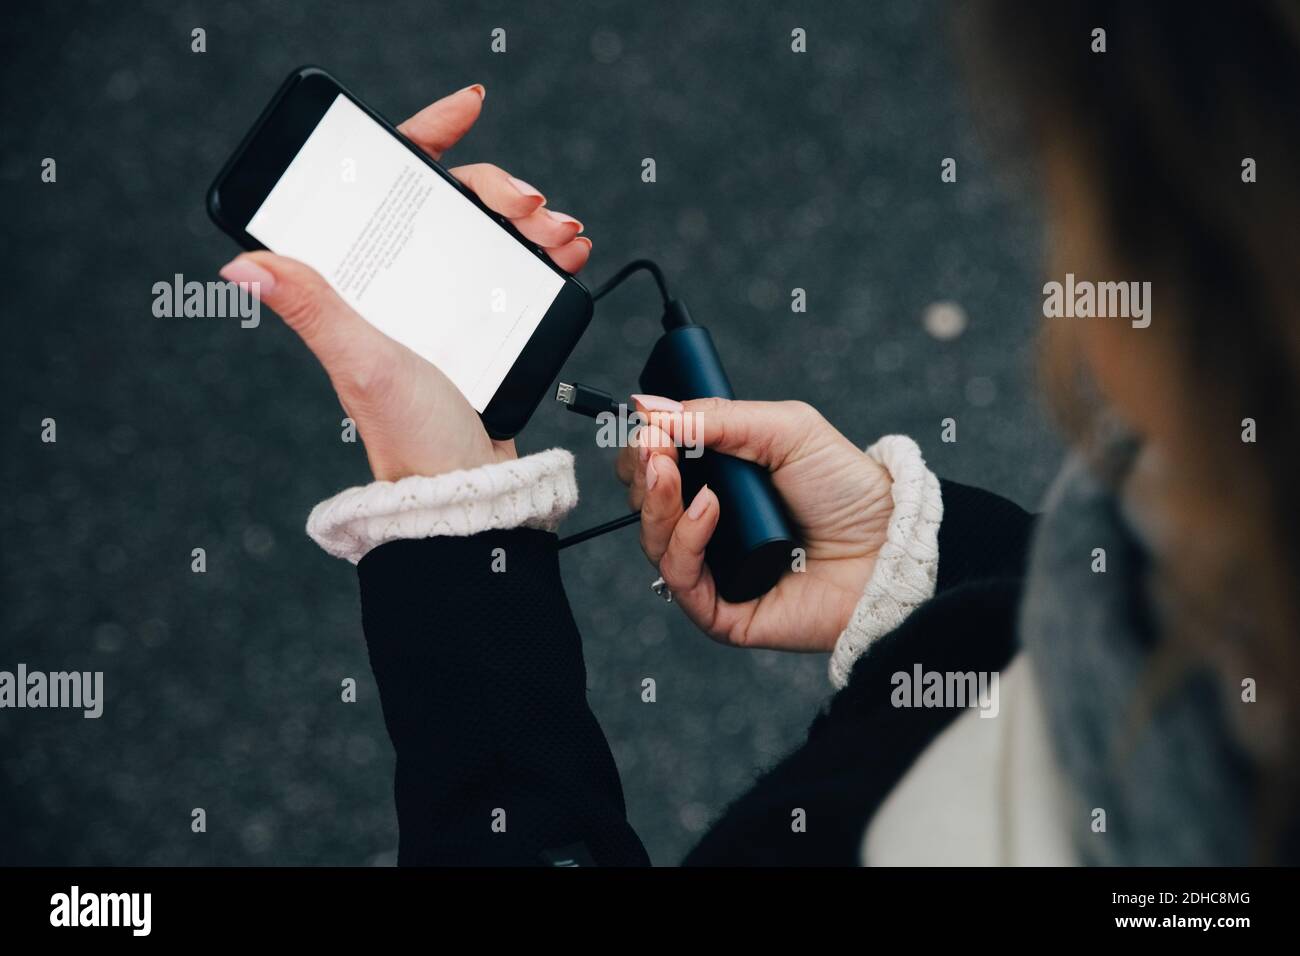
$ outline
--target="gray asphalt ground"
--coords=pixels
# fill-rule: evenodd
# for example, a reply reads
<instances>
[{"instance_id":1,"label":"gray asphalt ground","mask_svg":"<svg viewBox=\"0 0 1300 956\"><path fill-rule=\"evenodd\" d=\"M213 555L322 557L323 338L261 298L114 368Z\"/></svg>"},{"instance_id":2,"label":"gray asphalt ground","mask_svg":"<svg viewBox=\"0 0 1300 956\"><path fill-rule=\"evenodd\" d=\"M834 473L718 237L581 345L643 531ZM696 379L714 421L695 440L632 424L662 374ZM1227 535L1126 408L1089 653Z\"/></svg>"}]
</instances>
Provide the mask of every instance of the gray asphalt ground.
<instances>
[{"instance_id":1,"label":"gray asphalt ground","mask_svg":"<svg viewBox=\"0 0 1300 956\"><path fill-rule=\"evenodd\" d=\"M578 215L596 244L586 278L596 283L634 256L653 256L716 340L740 396L807 399L861 445L891 431L914 435L937 471L1034 506L1060 459L1031 372L1041 238L1029 182L979 124L935 2L885 3L171 3L27 4L5 12L0 177L8 233L4 263L3 637L0 668L104 670L107 704L99 721L60 711L0 711L0 857L9 862L104 864L355 864L392 862L396 843L391 754L364 648L353 568L323 555L302 531L312 504L368 477L362 447L339 441L340 408L316 362L272 315L251 331L230 320L153 318L151 285L179 273L206 281L236 250L204 214L204 189L285 73L305 61L324 65L394 120L471 81L487 85L485 117L449 162L495 161L546 190L552 207ZM717 813L799 738L829 692L824 659L714 646L647 589L653 575L629 529L564 554L567 589L585 638L591 701L615 750L633 823L657 864L677 863ZM565 375L628 392L656 334L653 289L641 278L604 302ZM577 454L582 500L569 531L621 514L623 497L588 422L545 406L519 440L523 452L563 445ZM958 159L958 183L940 183L942 158ZM808 53L791 53L792 28L807 29ZM492 28L507 29L507 53L489 51ZM642 678L657 680L658 703L640 702ZM940 442L940 421L957 419L958 442ZM40 182L42 158L57 159L57 183ZM340 702L343 678L358 680L359 701ZM57 444L40 442L43 418L57 419ZM193 28L207 29L207 53L190 52ZM190 572L194 547L207 549L207 573ZM790 293L805 288L808 312L791 314ZM656 159L658 182L641 182L642 158ZM206 810L207 833L191 832L191 810Z\"/></svg>"}]
</instances>

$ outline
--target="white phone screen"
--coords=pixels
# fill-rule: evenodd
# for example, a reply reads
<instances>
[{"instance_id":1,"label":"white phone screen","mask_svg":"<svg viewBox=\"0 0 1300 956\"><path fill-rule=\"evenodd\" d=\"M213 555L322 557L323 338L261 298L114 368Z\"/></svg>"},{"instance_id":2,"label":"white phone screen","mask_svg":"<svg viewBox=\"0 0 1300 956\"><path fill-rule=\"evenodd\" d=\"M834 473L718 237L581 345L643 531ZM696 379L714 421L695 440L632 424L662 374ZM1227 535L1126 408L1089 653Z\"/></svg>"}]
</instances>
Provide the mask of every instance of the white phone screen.
<instances>
[{"instance_id":1,"label":"white phone screen","mask_svg":"<svg viewBox=\"0 0 1300 956\"><path fill-rule=\"evenodd\" d=\"M339 94L246 226L247 232L272 251L297 259L315 268L362 317L439 368L456 384L477 411L483 412L563 286L563 278L523 246L344 95Z\"/></svg>"}]
</instances>

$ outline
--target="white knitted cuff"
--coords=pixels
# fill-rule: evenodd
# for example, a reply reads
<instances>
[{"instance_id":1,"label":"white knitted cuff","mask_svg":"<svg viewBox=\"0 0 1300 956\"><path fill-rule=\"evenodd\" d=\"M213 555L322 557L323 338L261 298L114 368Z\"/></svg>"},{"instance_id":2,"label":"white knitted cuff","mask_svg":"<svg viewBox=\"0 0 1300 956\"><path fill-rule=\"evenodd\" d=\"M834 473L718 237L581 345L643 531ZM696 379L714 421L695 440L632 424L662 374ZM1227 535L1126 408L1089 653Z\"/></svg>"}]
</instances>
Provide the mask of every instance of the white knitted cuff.
<instances>
[{"instance_id":1,"label":"white knitted cuff","mask_svg":"<svg viewBox=\"0 0 1300 956\"><path fill-rule=\"evenodd\" d=\"M527 527L553 531L561 519L577 504L578 496L572 454L565 449L553 449L526 457L432 477L412 476L394 482L378 481L344 491L318 504L309 515L306 531L329 554L357 563L369 550L394 539L473 535L484 530Z\"/></svg>"},{"instance_id":2,"label":"white knitted cuff","mask_svg":"<svg viewBox=\"0 0 1300 956\"><path fill-rule=\"evenodd\" d=\"M934 595L938 564L938 532L943 513L939 480L925 465L918 444L906 436L892 435L882 438L865 452L887 470L892 478L893 511L888 524L886 539L864 592L849 622L837 640L829 662L829 677L836 689L844 687L856 660L873 641L896 628L916 607Z\"/></svg>"}]
</instances>

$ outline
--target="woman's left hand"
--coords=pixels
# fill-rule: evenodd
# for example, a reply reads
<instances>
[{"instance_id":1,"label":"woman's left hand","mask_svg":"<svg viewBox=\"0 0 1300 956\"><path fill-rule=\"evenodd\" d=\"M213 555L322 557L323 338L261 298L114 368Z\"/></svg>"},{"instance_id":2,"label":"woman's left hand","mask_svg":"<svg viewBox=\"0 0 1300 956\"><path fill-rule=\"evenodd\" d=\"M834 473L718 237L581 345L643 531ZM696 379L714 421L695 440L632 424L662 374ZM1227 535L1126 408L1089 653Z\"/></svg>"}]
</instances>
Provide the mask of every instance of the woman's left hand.
<instances>
[{"instance_id":1,"label":"woman's left hand","mask_svg":"<svg viewBox=\"0 0 1300 956\"><path fill-rule=\"evenodd\" d=\"M357 424L375 479L393 481L412 475L435 475L516 457L513 441L494 441L486 434L478 415L454 384L435 366L380 332L348 306L319 274L299 261L267 252L242 254L220 271L227 281L256 283L260 300L276 311L310 348L325 369L348 416ZM449 169L491 209L507 217L526 238L546 249L553 261L568 272L577 272L586 263L591 246L576 218L545 209L545 198L537 189L490 164L474 164ZM431 104L397 128L434 160L463 137L480 115L484 90L476 84Z\"/></svg>"}]
</instances>

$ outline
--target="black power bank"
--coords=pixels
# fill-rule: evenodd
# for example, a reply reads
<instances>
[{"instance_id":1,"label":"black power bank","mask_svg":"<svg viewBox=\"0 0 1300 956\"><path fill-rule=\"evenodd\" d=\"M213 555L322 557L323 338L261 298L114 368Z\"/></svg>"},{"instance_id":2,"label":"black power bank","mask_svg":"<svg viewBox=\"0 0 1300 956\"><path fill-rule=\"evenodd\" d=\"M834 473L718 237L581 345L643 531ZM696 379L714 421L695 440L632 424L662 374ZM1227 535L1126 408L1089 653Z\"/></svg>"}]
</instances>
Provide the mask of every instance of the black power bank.
<instances>
[{"instance_id":1,"label":"black power bank","mask_svg":"<svg viewBox=\"0 0 1300 956\"><path fill-rule=\"evenodd\" d=\"M706 449L699 457L678 456L684 504L706 483L718 497L720 508L719 523L705 552L719 595L731 602L744 602L768 592L792 565L799 542L767 472L756 464ZM735 398L733 390L708 330L699 324L683 324L666 332L656 343L639 378L642 391L682 401L706 397Z\"/></svg>"}]
</instances>

